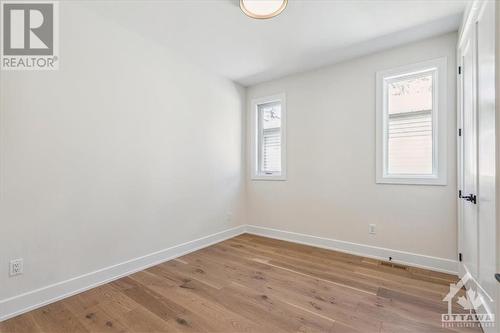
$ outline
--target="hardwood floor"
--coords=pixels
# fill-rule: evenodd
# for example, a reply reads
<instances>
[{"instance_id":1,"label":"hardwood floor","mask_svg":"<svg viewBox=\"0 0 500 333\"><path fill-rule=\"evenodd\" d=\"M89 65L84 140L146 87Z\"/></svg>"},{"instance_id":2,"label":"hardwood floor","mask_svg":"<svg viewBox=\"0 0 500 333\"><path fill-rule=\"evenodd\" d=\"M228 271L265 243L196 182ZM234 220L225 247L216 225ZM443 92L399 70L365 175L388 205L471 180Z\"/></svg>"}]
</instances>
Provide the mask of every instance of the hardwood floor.
<instances>
[{"instance_id":1,"label":"hardwood floor","mask_svg":"<svg viewBox=\"0 0 500 333\"><path fill-rule=\"evenodd\" d=\"M441 313L447 313L447 304L441 301L448 292L450 283L457 279L450 275L409 267L392 267L379 261L327 250L245 234L85 292L0 323L0 332L222 332L398 332L481 332L478 328L441 329Z\"/></svg>"}]
</instances>

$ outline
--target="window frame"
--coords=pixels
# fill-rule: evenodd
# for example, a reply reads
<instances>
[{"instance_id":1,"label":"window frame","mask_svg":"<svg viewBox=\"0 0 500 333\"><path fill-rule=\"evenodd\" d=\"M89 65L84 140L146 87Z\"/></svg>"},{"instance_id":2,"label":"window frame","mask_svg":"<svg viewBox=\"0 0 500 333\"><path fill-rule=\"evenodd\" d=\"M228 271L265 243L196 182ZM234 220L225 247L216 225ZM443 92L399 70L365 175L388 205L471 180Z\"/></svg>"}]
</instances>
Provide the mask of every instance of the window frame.
<instances>
[{"instance_id":1,"label":"window frame","mask_svg":"<svg viewBox=\"0 0 500 333\"><path fill-rule=\"evenodd\" d=\"M447 97L448 93L447 88L447 58L444 57L386 70L380 71L376 73L376 184L436 185L447 185ZM433 103L432 114L433 170L432 174L388 174L388 126L389 122L388 105L388 84L392 82L414 77L417 77L432 72L433 82Z\"/></svg>"},{"instance_id":2,"label":"window frame","mask_svg":"<svg viewBox=\"0 0 500 333\"><path fill-rule=\"evenodd\" d=\"M287 180L286 146L286 104L285 93L254 99L251 102L251 107L252 145L251 150L252 154L251 163L251 180L271 180L282 181ZM261 172L261 153L263 137L263 130L260 123L259 112L259 105L271 103L274 103L277 102L281 104L281 125L280 129L281 133L280 140L281 138L281 172L279 173L266 174Z\"/></svg>"}]
</instances>

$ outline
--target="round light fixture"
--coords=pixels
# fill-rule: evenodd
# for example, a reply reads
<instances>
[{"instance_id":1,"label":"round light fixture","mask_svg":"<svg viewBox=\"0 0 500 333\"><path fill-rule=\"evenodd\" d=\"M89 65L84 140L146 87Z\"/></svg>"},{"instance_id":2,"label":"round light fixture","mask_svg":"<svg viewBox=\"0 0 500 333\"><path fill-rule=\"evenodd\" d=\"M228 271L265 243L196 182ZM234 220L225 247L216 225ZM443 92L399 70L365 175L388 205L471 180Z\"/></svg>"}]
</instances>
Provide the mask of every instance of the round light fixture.
<instances>
[{"instance_id":1,"label":"round light fixture","mask_svg":"<svg viewBox=\"0 0 500 333\"><path fill-rule=\"evenodd\" d=\"M287 6L288 0L240 0L240 7L243 12L248 16L257 19L267 19L272 18L280 14Z\"/></svg>"}]
</instances>

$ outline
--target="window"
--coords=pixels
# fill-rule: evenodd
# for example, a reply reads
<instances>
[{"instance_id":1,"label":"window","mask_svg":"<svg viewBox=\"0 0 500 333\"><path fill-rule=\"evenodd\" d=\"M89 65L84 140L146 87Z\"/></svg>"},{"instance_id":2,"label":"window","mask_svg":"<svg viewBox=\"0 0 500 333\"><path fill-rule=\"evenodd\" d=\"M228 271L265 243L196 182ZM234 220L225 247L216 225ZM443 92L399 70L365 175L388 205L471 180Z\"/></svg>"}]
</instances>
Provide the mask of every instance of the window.
<instances>
[{"instance_id":1,"label":"window","mask_svg":"<svg viewBox=\"0 0 500 333\"><path fill-rule=\"evenodd\" d=\"M253 166L252 179L259 180L285 180L286 174L285 151L285 102L284 95L281 95L252 101L253 119L253 129L254 137L253 141L254 145L252 162Z\"/></svg>"},{"instance_id":2,"label":"window","mask_svg":"<svg viewBox=\"0 0 500 333\"><path fill-rule=\"evenodd\" d=\"M446 59L442 58L417 64L377 73L377 183L421 184L426 185L446 185Z\"/></svg>"}]
</instances>

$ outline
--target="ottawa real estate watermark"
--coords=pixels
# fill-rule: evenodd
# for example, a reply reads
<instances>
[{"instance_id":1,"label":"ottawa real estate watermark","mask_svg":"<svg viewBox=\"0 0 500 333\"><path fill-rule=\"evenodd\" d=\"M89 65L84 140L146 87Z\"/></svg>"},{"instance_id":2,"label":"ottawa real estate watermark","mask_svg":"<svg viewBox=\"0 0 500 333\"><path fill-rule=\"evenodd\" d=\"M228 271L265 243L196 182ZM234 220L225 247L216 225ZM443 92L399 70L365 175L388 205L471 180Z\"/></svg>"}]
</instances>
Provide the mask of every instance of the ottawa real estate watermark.
<instances>
[{"instance_id":1,"label":"ottawa real estate watermark","mask_svg":"<svg viewBox=\"0 0 500 333\"><path fill-rule=\"evenodd\" d=\"M489 297L487 292L483 290L468 271L457 283L450 284L450 291L442 300L448 303L448 312L441 315L442 327L448 328L459 327L495 327L495 316L491 311L493 300Z\"/></svg>"}]
</instances>

